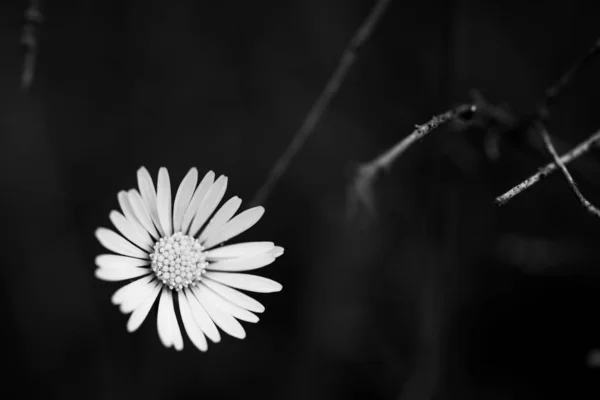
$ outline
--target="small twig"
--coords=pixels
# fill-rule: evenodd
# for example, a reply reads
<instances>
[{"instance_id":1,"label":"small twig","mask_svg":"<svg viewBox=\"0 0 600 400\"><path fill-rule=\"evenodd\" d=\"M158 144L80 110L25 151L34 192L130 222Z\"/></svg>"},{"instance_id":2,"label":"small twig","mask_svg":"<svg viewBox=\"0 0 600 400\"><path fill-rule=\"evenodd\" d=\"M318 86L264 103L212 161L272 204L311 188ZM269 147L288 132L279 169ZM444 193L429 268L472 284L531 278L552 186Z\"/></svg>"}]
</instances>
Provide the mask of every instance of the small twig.
<instances>
[{"instance_id":1,"label":"small twig","mask_svg":"<svg viewBox=\"0 0 600 400\"><path fill-rule=\"evenodd\" d=\"M390 169L394 161L412 145L425 137L441 125L451 120L457 116L462 116L469 119L476 110L475 105L463 105L435 116L423 125L417 125L414 131L395 145L369 162L360 164L355 175L350 187L350 198L353 203L359 202L366 206L369 210L373 211L373 198L372 187L376 179L382 172ZM350 207L355 207L355 203Z\"/></svg>"},{"instance_id":2,"label":"small twig","mask_svg":"<svg viewBox=\"0 0 600 400\"><path fill-rule=\"evenodd\" d=\"M559 168L556 163L552 162L541 168L538 172L500 196L496 198L495 203L498 205L503 205L505 204L514 197L535 184ZM564 165L565 165L576 159L589 151L593 144L600 141L600 130L558 159Z\"/></svg>"},{"instance_id":3,"label":"small twig","mask_svg":"<svg viewBox=\"0 0 600 400\"><path fill-rule=\"evenodd\" d=\"M389 169L394 161L398 157L413 144L426 136L442 124L454 118L455 116L475 112L475 106L471 105L462 105L456 108L435 116L433 118L423 125L417 125L415 130L408 136L391 148L367 164L373 165L377 168Z\"/></svg>"},{"instance_id":4,"label":"small twig","mask_svg":"<svg viewBox=\"0 0 600 400\"><path fill-rule=\"evenodd\" d=\"M563 92L566 87L583 67L592 59L597 55L600 54L600 39L598 39L590 49L585 56L580 59L567 71L563 74L555 84L547 89L544 94L544 99L538 110L539 119L543 120L548 117L548 108Z\"/></svg>"},{"instance_id":5,"label":"small twig","mask_svg":"<svg viewBox=\"0 0 600 400\"><path fill-rule=\"evenodd\" d=\"M346 47L336 69L318 98L310 110L299 129L298 129L289 145L279 158L272 169L271 169L265 182L257 192L252 201L254 205L264 202L273 187L284 173L292 159L301 148L306 140L313 131L327 106L338 90L356 60L358 52L371 35L392 0L380 0L375 6L367 18L356 32Z\"/></svg>"},{"instance_id":6,"label":"small twig","mask_svg":"<svg viewBox=\"0 0 600 400\"><path fill-rule=\"evenodd\" d=\"M600 217L600 211L584 197L574 180L570 173L564 164L560 159L546 129L542 126L540 126L540 133L544 141L546 147L548 151L552 156L556 165L558 165L577 198L586 209L589 212L597 217Z\"/></svg>"},{"instance_id":7,"label":"small twig","mask_svg":"<svg viewBox=\"0 0 600 400\"><path fill-rule=\"evenodd\" d=\"M580 59L568 70L551 86L545 90L543 99L537 109L536 113L527 125L527 130L534 127L549 118L549 113L548 109L564 91L568 85L587 63L600 53L600 39L597 39L593 46L589 50L585 56ZM558 168L556 164L552 163L547 165L537 173L513 188L501 196L497 197L495 201L497 205L503 205L515 196L534 184L544 177ZM590 147L597 139L593 139L598 134L594 134L587 140L578 146L559 160L565 164L578 157L582 154L588 151ZM573 157L568 156L582 149L581 153Z\"/></svg>"}]
</instances>

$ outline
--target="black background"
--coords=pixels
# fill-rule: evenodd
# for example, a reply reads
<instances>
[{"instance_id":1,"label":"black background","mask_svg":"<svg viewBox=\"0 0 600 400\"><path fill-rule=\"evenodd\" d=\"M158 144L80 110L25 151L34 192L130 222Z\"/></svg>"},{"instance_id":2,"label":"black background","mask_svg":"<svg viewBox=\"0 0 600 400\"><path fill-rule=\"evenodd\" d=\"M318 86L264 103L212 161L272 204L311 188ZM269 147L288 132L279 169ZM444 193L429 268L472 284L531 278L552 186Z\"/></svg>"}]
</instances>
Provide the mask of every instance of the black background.
<instances>
[{"instance_id":1,"label":"black background","mask_svg":"<svg viewBox=\"0 0 600 400\"><path fill-rule=\"evenodd\" d=\"M558 395L565 399L599 398L598 371L587 366L588 351L600 346L600 275L598 271L600 222L581 208L560 174L555 174L498 209L492 200L549 161L538 138L529 142L517 133L500 141L498 158L485 151L491 136L486 128L449 124L403 154L375 187L377 215L346 219L347 187L356 163L371 159L437 113L471 100L470 89L478 89L491 104L506 105L517 118L533 112L545 89L598 39L598 20L593 1L548 2L443 0L394 1L316 129L265 204L267 212L259 224L239 239L276 241L287 253L260 273L284 284L282 293L256 296L268 308L257 325L245 324L248 336L242 341L228 337L201 354L187 341L181 354L162 346L157 336L155 310L137 332L128 334L125 317L108 300L120 285L94 279L94 257L103 250L92 234L97 226L109 226L108 212L117 207L116 192L136 186L135 169L144 164L155 177L160 166L168 166L173 183L178 183L191 166L229 176L228 196L238 195L248 203L291 138L334 69L348 40L374 5L373 1L328 0L227 2L167 1L45 1L40 35L36 78L29 92L20 87L23 53L19 44L26 1L0 2L0 170L2 222L1 283L7 390L50 398L146 399L225 398L322 399L535 399ZM598 58L585 67L553 107L548 127L561 154L599 128L600 62ZM594 150L571 165L574 177L590 200L600 205L600 160Z\"/></svg>"}]
</instances>

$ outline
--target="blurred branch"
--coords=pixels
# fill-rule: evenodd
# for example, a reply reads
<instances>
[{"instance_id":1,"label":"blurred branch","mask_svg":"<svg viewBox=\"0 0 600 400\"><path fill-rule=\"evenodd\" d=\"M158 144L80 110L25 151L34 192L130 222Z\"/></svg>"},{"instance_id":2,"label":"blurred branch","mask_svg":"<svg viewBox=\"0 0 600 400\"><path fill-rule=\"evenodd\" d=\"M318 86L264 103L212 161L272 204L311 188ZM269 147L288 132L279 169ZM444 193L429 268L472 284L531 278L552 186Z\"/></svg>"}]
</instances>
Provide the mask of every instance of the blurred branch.
<instances>
[{"instance_id":1,"label":"blurred branch","mask_svg":"<svg viewBox=\"0 0 600 400\"><path fill-rule=\"evenodd\" d=\"M359 165L356 172L349 189L350 213L353 214L358 204L363 204L371 213L374 209L373 191L372 189L376 180L381 173L390 169L394 161L412 145L425 137L441 125L453 119L458 116L468 119L474 114L477 108L473 105L462 105L458 107L435 116L423 125L417 125L414 131L395 145L371 161Z\"/></svg>"},{"instance_id":2,"label":"blurred branch","mask_svg":"<svg viewBox=\"0 0 600 400\"><path fill-rule=\"evenodd\" d=\"M35 73L35 68L38 50L38 46L37 31L39 26L43 21L44 17L41 11L40 0L30 0L30 3L25 12L25 24L23 28L21 39L21 44L24 49L24 61L21 82L22 89L29 89L32 85Z\"/></svg>"},{"instance_id":3,"label":"blurred branch","mask_svg":"<svg viewBox=\"0 0 600 400\"><path fill-rule=\"evenodd\" d=\"M600 39L598 39L594 45L589 49L585 56L580 59L568 70L551 86L545 90L543 97L534 113L524 118L517 118L505 107L496 106L488 102L480 91L476 89L472 89L470 93L474 103L477 107L477 119L472 122L488 128L491 128L495 131L517 130L521 132L536 134L535 127L537 123L545 121L549 116L549 108L564 91L568 85L579 71L595 56L600 54Z\"/></svg>"},{"instance_id":4,"label":"blurred branch","mask_svg":"<svg viewBox=\"0 0 600 400\"><path fill-rule=\"evenodd\" d=\"M540 133L549 152L552 156L556 165L560 168L568 183L572 189L578 199L585 208L589 212L597 217L600 217L600 211L585 198L580 191L571 175L564 164L560 159L554 147L546 129L542 126L540 126Z\"/></svg>"},{"instance_id":5,"label":"blurred branch","mask_svg":"<svg viewBox=\"0 0 600 400\"><path fill-rule=\"evenodd\" d=\"M555 84L547 89L544 94L544 99L538 110L538 115L541 120L548 118L549 113L548 108L564 91L567 86L582 68L592 59L597 55L600 54L600 37L589 50L586 55L576 62L569 70L565 72Z\"/></svg>"},{"instance_id":6,"label":"blurred branch","mask_svg":"<svg viewBox=\"0 0 600 400\"><path fill-rule=\"evenodd\" d=\"M338 90L356 60L359 51L372 33L392 0L379 0L367 18L356 32L346 47L336 69L318 98L314 104L290 143L270 171L265 182L256 194L251 204L256 205L264 202L274 186L283 174L291 161L301 148L316 126L327 106Z\"/></svg>"},{"instance_id":7,"label":"blurred branch","mask_svg":"<svg viewBox=\"0 0 600 400\"><path fill-rule=\"evenodd\" d=\"M538 172L500 196L496 198L495 203L498 205L503 205L505 204L514 197L535 184L539 181L558 169L559 167L554 161L541 168ZM593 145L600 141L600 130L558 159L564 165L565 165L576 159L589 151Z\"/></svg>"}]
</instances>

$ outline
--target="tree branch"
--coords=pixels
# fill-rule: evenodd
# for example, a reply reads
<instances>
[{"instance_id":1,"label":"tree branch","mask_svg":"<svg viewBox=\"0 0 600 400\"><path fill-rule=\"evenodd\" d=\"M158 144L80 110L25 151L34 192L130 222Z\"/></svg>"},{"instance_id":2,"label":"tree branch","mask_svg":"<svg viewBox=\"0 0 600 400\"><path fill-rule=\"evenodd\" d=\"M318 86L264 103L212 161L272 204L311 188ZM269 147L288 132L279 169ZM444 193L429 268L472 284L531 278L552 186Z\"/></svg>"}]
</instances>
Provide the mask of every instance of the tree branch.
<instances>
[{"instance_id":1,"label":"tree branch","mask_svg":"<svg viewBox=\"0 0 600 400\"><path fill-rule=\"evenodd\" d=\"M554 161L541 168L538 172L500 196L496 198L495 203L500 206L505 204L514 197L535 184L559 168L559 167ZM593 145L600 141L600 130L558 159L564 165L565 165L576 159L589 151Z\"/></svg>"},{"instance_id":2,"label":"tree branch","mask_svg":"<svg viewBox=\"0 0 600 400\"><path fill-rule=\"evenodd\" d=\"M374 207L372 188L377 178L382 172L390 169L394 161L412 145L422 139L436 129L436 128L458 116L469 118L476 110L475 105L463 105L435 116L423 125L417 125L415 130L409 135L371 161L359 165L349 189L349 198L351 202L351 208L355 208L357 203L361 203L372 211Z\"/></svg>"},{"instance_id":3,"label":"tree branch","mask_svg":"<svg viewBox=\"0 0 600 400\"><path fill-rule=\"evenodd\" d=\"M544 97L528 127L532 128L549 118L549 108L564 91L568 85L587 63L600 53L600 39L597 39L593 46L589 49L585 56L580 59L568 70L551 86L544 92ZM551 163L529 178L502 195L497 197L495 201L497 205L503 205L524 190L536 183L548 174L560 167L553 163ZM582 154L588 151L591 146L598 139L594 139L598 133L596 133L569 153L558 160L565 164L578 157ZM582 152L574 157L563 159L578 149L583 149ZM550 141L551 148L555 148ZM544 135L548 136L547 131Z\"/></svg>"},{"instance_id":4,"label":"tree branch","mask_svg":"<svg viewBox=\"0 0 600 400\"><path fill-rule=\"evenodd\" d=\"M300 127L295 134L291 142L270 171L266 180L262 187L258 190L251 203L256 205L264 202L274 186L283 174L291 161L301 148L316 126L327 106L338 90L356 60L358 52L371 35L392 0L379 0L367 18L356 32L346 47L336 69L330 78L321 94L313 105Z\"/></svg>"},{"instance_id":5,"label":"tree branch","mask_svg":"<svg viewBox=\"0 0 600 400\"><path fill-rule=\"evenodd\" d=\"M556 165L560 168L568 183L572 189L574 193L586 210L597 217L600 217L600 210L599 210L585 198L577 186L574 180L564 164L560 159L552 142L547 131L544 127L540 125L540 133L544 141L545 145L549 152L552 156Z\"/></svg>"},{"instance_id":6,"label":"tree branch","mask_svg":"<svg viewBox=\"0 0 600 400\"><path fill-rule=\"evenodd\" d=\"M548 108L564 91L567 86L582 68L592 59L597 55L600 54L600 37L589 50L585 56L580 59L568 70L561 76L557 82L546 90L544 94L544 99L538 110L539 117L543 120L549 116Z\"/></svg>"},{"instance_id":7,"label":"tree branch","mask_svg":"<svg viewBox=\"0 0 600 400\"><path fill-rule=\"evenodd\" d=\"M444 123L445 123L457 116L475 112L475 106L471 105L462 105L456 108L435 116L423 125L417 125L415 130L408 136L403 139L395 145L367 164L365 167L373 167L377 169L389 169L396 158L397 158L412 145L423 138Z\"/></svg>"}]
</instances>

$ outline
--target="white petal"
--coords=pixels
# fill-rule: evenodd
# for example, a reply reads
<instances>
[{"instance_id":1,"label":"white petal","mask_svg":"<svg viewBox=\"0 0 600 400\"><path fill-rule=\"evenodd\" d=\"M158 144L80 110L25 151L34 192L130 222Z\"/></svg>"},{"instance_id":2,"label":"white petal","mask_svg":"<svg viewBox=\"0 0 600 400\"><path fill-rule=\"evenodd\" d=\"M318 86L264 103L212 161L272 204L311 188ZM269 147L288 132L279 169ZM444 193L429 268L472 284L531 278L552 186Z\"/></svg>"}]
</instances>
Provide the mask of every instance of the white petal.
<instances>
[{"instance_id":1,"label":"white petal","mask_svg":"<svg viewBox=\"0 0 600 400\"><path fill-rule=\"evenodd\" d=\"M205 197L213 183L215 175L213 171L209 171L204 177L196 189L188 207L185 212L182 223L182 232L187 233L189 229L190 225Z\"/></svg>"},{"instance_id":2,"label":"white petal","mask_svg":"<svg viewBox=\"0 0 600 400\"><path fill-rule=\"evenodd\" d=\"M193 293L210 316L214 323L218 326L225 332L234 337L241 339L245 338L245 331L239 322L229 314L218 307L212 302L209 294L207 294L208 289L203 286L192 288Z\"/></svg>"},{"instance_id":3,"label":"white petal","mask_svg":"<svg viewBox=\"0 0 600 400\"><path fill-rule=\"evenodd\" d=\"M128 193L129 202L134 212L136 217L140 223L155 239L159 239L161 236L157 231L153 223L146 205L144 201L137 190L131 189Z\"/></svg>"},{"instance_id":4,"label":"white petal","mask_svg":"<svg viewBox=\"0 0 600 400\"><path fill-rule=\"evenodd\" d=\"M169 306L171 308L170 312L173 312L173 307L172 302L168 302L170 290L163 290L159 301L157 321L157 328L159 337L164 346L168 348L174 343L173 336L173 332L170 319L170 314L168 308Z\"/></svg>"},{"instance_id":5,"label":"white petal","mask_svg":"<svg viewBox=\"0 0 600 400\"><path fill-rule=\"evenodd\" d=\"M243 243L228 245L211 250L206 253L208 261L215 261L232 258L250 257L265 253L271 250L275 247L273 242L247 242Z\"/></svg>"},{"instance_id":6,"label":"white petal","mask_svg":"<svg viewBox=\"0 0 600 400\"><path fill-rule=\"evenodd\" d=\"M209 278L225 285L244 290L256 292L267 293L280 291L282 289L282 285L270 279L259 276L249 274L241 273L211 272L206 271L205 275Z\"/></svg>"},{"instance_id":7,"label":"white petal","mask_svg":"<svg viewBox=\"0 0 600 400\"><path fill-rule=\"evenodd\" d=\"M223 311L232 316L238 319L245 321L254 323L259 321L259 318L254 314L249 311L234 304L230 302L214 292L205 285L201 285L205 291L204 294L210 302Z\"/></svg>"},{"instance_id":8,"label":"white petal","mask_svg":"<svg viewBox=\"0 0 600 400\"><path fill-rule=\"evenodd\" d=\"M132 244L115 232L106 228L98 228L95 233L96 237L105 248L119 254L127 256L140 258L144 259L148 259L148 254Z\"/></svg>"},{"instance_id":9,"label":"white petal","mask_svg":"<svg viewBox=\"0 0 600 400\"><path fill-rule=\"evenodd\" d=\"M167 169L163 167L161 167L158 174L157 195L157 209L159 220L165 236L170 236L172 233L172 209L171 188L169 175Z\"/></svg>"},{"instance_id":10,"label":"white petal","mask_svg":"<svg viewBox=\"0 0 600 400\"><path fill-rule=\"evenodd\" d=\"M215 343L217 343L221 340L220 334L213 321L208 314L204 308L190 290L186 290L186 297L190 306L193 315L196 322L199 327L207 337Z\"/></svg>"},{"instance_id":11,"label":"white petal","mask_svg":"<svg viewBox=\"0 0 600 400\"><path fill-rule=\"evenodd\" d=\"M152 245L152 241L146 230L139 226L131 223L127 218L117 211L112 211L109 215L110 220L122 235L134 244L148 252L152 250L151 245Z\"/></svg>"},{"instance_id":12,"label":"white petal","mask_svg":"<svg viewBox=\"0 0 600 400\"><path fill-rule=\"evenodd\" d=\"M184 327L187 334L191 341L199 350L204 352L208 349L208 345L205 337L202 331L196 322L192 314L187 298L183 292L184 291L178 291L178 299L181 316Z\"/></svg>"},{"instance_id":13,"label":"white petal","mask_svg":"<svg viewBox=\"0 0 600 400\"><path fill-rule=\"evenodd\" d=\"M218 234L209 238L203 245L207 248L211 248L242 233L257 223L264 213L265 209L261 206L257 206L243 212L238 215L225 224Z\"/></svg>"},{"instance_id":14,"label":"white petal","mask_svg":"<svg viewBox=\"0 0 600 400\"><path fill-rule=\"evenodd\" d=\"M167 299L168 304L166 308L170 323L171 327L172 337L174 348L178 351L183 349L183 340L180 329L179 324L176 317L174 306L173 296L173 292L169 290L166 300Z\"/></svg>"},{"instance_id":15,"label":"white petal","mask_svg":"<svg viewBox=\"0 0 600 400\"><path fill-rule=\"evenodd\" d=\"M276 246L271 250L269 252L273 257L277 258L283 254L284 252L284 248L279 246Z\"/></svg>"},{"instance_id":16,"label":"white petal","mask_svg":"<svg viewBox=\"0 0 600 400\"><path fill-rule=\"evenodd\" d=\"M148 260L142 260L137 258L133 258L129 257L110 254L103 254L96 257L95 262L96 265L101 268L110 268L133 267L139 267L149 265L150 261Z\"/></svg>"},{"instance_id":17,"label":"white petal","mask_svg":"<svg viewBox=\"0 0 600 400\"><path fill-rule=\"evenodd\" d=\"M129 319L127 325L127 330L130 332L136 331L146 318L156 299L162 287L163 286L159 284L154 287L150 295L143 300L141 304L134 310Z\"/></svg>"},{"instance_id":18,"label":"white petal","mask_svg":"<svg viewBox=\"0 0 600 400\"><path fill-rule=\"evenodd\" d=\"M189 234L192 236L196 236L200 229L215 210L224 195L227 185L227 177L222 174L211 187L206 195L197 212L191 225Z\"/></svg>"},{"instance_id":19,"label":"white petal","mask_svg":"<svg viewBox=\"0 0 600 400\"><path fill-rule=\"evenodd\" d=\"M229 221L237 211L241 204L241 198L235 196L230 199L218 210L202 232L199 238L199 240L202 244L206 239L219 232L225 224L225 223Z\"/></svg>"},{"instance_id":20,"label":"white petal","mask_svg":"<svg viewBox=\"0 0 600 400\"><path fill-rule=\"evenodd\" d=\"M244 271L257 269L263 267L272 263L276 259L270 252L247 258L228 259L211 263L210 262L206 268L207 270L222 271L227 271L231 272L236 271Z\"/></svg>"},{"instance_id":21,"label":"white petal","mask_svg":"<svg viewBox=\"0 0 600 400\"><path fill-rule=\"evenodd\" d=\"M153 275L149 275L128 284L122 287L115 292L111 298L111 302L116 305L118 305L125 301L130 297L135 297L139 291L140 287L148 285L154 279Z\"/></svg>"},{"instance_id":22,"label":"white petal","mask_svg":"<svg viewBox=\"0 0 600 400\"><path fill-rule=\"evenodd\" d=\"M120 191L117 196L119 204L123 213L129 222L136 225L141 229L144 229L140 222L136 216L133 208L130 202L127 191Z\"/></svg>"},{"instance_id":23,"label":"white petal","mask_svg":"<svg viewBox=\"0 0 600 400\"><path fill-rule=\"evenodd\" d=\"M196 168L191 168L182 181L176 194L173 209L173 228L174 232L182 231L182 224L185 212L189 205L196 187L198 176L198 172Z\"/></svg>"},{"instance_id":24,"label":"white petal","mask_svg":"<svg viewBox=\"0 0 600 400\"><path fill-rule=\"evenodd\" d=\"M134 294L132 293L124 299L119 308L122 313L129 313L133 311L151 294L155 287L162 285L157 280L153 280L151 283L138 287Z\"/></svg>"},{"instance_id":25,"label":"white petal","mask_svg":"<svg viewBox=\"0 0 600 400\"><path fill-rule=\"evenodd\" d=\"M221 284L215 281L208 279L204 279L202 282L207 286L217 293L222 297L226 299L240 307L244 308L250 311L261 313L264 312L265 308L261 303L245 294L237 290L227 286Z\"/></svg>"},{"instance_id":26,"label":"white petal","mask_svg":"<svg viewBox=\"0 0 600 400\"><path fill-rule=\"evenodd\" d=\"M153 272L148 268L126 267L120 268L99 268L95 270L95 276L99 279L107 281L120 281L135 278Z\"/></svg>"},{"instance_id":27,"label":"white petal","mask_svg":"<svg viewBox=\"0 0 600 400\"><path fill-rule=\"evenodd\" d=\"M148 171L144 166L137 170L138 186L145 206L148 212L150 219L158 229L160 236L165 236L160 223L157 210L157 196L152 179Z\"/></svg>"}]
</instances>

